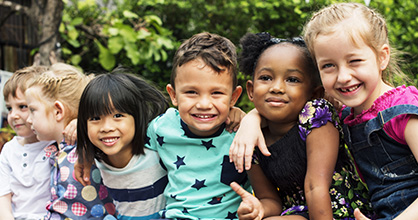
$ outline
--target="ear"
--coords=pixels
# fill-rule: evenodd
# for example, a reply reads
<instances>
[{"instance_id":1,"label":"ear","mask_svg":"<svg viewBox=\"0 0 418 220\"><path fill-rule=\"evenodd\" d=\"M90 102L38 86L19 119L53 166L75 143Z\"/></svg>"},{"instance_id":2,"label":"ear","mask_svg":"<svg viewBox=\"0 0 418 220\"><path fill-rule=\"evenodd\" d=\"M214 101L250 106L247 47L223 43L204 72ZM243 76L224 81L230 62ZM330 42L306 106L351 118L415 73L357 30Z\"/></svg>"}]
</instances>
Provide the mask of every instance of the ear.
<instances>
[{"instance_id":1,"label":"ear","mask_svg":"<svg viewBox=\"0 0 418 220\"><path fill-rule=\"evenodd\" d=\"M386 44L384 44L381 49L379 53L379 60L380 67L379 67L381 71L385 70L387 67L389 63L390 59L390 47Z\"/></svg>"},{"instance_id":2,"label":"ear","mask_svg":"<svg viewBox=\"0 0 418 220\"><path fill-rule=\"evenodd\" d=\"M315 88L312 94L312 98L315 99L320 98L324 98L325 92L324 88L322 87L324 86L319 86Z\"/></svg>"},{"instance_id":3,"label":"ear","mask_svg":"<svg viewBox=\"0 0 418 220\"><path fill-rule=\"evenodd\" d=\"M177 100L176 98L176 94L175 90L171 84L168 84L166 87L166 89L170 97L171 101L174 106L178 106Z\"/></svg>"},{"instance_id":4,"label":"ear","mask_svg":"<svg viewBox=\"0 0 418 220\"><path fill-rule=\"evenodd\" d=\"M55 101L54 104L54 110L53 108L54 112L56 121L59 122L63 120L66 112L65 109L64 105L63 103L59 101Z\"/></svg>"},{"instance_id":5,"label":"ear","mask_svg":"<svg viewBox=\"0 0 418 220\"><path fill-rule=\"evenodd\" d=\"M242 88L241 86L237 86L233 92L232 95L230 105L230 107L234 106L240 96L242 92Z\"/></svg>"},{"instance_id":6,"label":"ear","mask_svg":"<svg viewBox=\"0 0 418 220\"><path fill-rule=\"evenodd\" d=\"M253 82L252 80L248 80L246 84L247 95L248 95L250 101L253 102Z\"/></svg>"}]
</instances>

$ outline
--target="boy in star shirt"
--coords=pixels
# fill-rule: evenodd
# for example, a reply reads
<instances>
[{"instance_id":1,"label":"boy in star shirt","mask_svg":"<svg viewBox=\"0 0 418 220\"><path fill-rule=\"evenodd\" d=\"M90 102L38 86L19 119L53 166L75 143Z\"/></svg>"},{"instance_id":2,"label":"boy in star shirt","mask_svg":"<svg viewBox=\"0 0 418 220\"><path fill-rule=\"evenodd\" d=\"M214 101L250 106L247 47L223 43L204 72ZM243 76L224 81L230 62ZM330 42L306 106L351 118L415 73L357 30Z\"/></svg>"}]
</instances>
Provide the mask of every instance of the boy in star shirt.
<instances>
[{"instance_id":1,"label":"boy in star shirt","mask_svg":"<svg viewBox=\"0 0 418 220\"><path fill-rule=\"evenodd\" d=\"M225 131L225 122L231 109L234 105L242 92L242 88L237 85L237 60L235 47L231 41L224 37L209 33L201 33L193 36L182 44L175 54L170 84L166 86L167 91L175 108L170 108L162 115L153 120L149 125L147 132L147 142L146 146L157 151L163 163L167 169L169 182L164 192L167 202L166 209L160 212L162 218L191 219L238 219L236 212L241 201L240 197L230 188L229 184L234 181L242 185L245 189L250 190L250 185L245 173L238 173L229 159L229 149L235 134Z\"/></svg>"}]
</instances>

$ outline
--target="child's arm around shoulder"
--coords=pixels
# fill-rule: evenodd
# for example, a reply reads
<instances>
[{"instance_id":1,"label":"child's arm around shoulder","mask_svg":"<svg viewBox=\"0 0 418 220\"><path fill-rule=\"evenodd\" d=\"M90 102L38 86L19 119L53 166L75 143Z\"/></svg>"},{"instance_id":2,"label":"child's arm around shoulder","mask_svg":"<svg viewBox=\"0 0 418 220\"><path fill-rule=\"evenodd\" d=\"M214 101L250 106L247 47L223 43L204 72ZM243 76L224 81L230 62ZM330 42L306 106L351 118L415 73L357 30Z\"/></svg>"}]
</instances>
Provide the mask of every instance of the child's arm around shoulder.
<instances>
[{"instance_id":1,"label":"child's arm around shoulder","mask_svg":"<svg viewBox=\"0 0 418 220\"><path fill-rule=\"evenodd\" d=\"M249 170L251 167L252 157L254 148L256 145L265 156L270 156L270 152L269 152L265 143L264 137L261 130L262 119L256 109L253 109L242 119L240 127L237 132L231 145L229 153L230 158L231 162L234 162L237 170L242 173L244 165L245 166L245 170Z\"/></svg>"},{"instance_id":2,"label":"child's arm around shoulder","mask_svg":"<svg viewBox=\"0 0 418 220\"><path fill-rule=\"evenodd\" d=\"M12 211L11 200L12 194L10 193L7 194L2 196L0 196L0 219L3 220L14 220L14 217Z\"/></svg>"}]
</instances>

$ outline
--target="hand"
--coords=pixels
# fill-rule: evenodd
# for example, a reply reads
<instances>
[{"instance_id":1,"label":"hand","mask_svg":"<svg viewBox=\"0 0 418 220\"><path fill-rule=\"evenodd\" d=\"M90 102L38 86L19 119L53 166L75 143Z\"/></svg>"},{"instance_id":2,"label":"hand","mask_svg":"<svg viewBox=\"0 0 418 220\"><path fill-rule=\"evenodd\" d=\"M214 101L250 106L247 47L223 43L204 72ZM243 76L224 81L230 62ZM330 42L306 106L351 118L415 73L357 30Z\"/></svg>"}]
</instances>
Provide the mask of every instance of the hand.
<instances>
[{"instance_id":1,"label":"hand","mask_svg":"<svg viewBox=\"0 0 418 220\"><path fill-rule=\"evenodd\" d=\"M354 215L356 220L370 220L370 219L363 215L359 209L357 207L354 211Z\"/></svg>"},{"instance_id":2,"label":"hand","mask_svg":"<svg viewBox=\"0 0 418 220\"><path fill-rule=\"evenodd\" d=\"M261 118L257 111L252 110L242 119L240 128L238 130L231 145L229 153L230 158L230 162L234 162L237 171L242 173L245 165L245 170L249 170L251 167L252 157L255 145L256 147L257 145L260 150L266 157L271 155L266 146L263 134L261 130Z\"/></svg>"},{"instance_id":3,"label":"hand","mask_svg":"<svg viewBox=\"0 0 418 220\"><path fill-rule=\"evenodd\" d=\"M226 130L231 133L237 131L240 125L242 118L247 114L239 108L234 106L233 106L230 111L230 112L226 121Z\"/></svg>"},{"instance_id":4,"label":"hand","mask_svg":"<svg viewBox=\"0 0 418 220\"><path fill-rule=\"evenodd\" d=\"M87 162L83 163L85 164L81 164L80 165L79 160L77 160L74 165L74 173L76 180L80 182L83 186L89 185L91 184L90 179L90 172L92 164L90 164Z\"/></svg>"},{"instance_id":5,"label":"hand","mask_svg":"<svg viewBox=\"0 0 418 220\"><path fill-rule=\"evenodd\" d=\"M264 216L264 209L262 206L261 202L254 196L241 187L240 185L233 181L230 185L233 190L242 198L242 201L237 211L239 219L242 220L261 220Z\"/></svg>"},{"instance_id":6,"label":"hand","mask_svg":"<svg viewBox=\"0 0 418 220\"><path fill-rule=\"evenodd\" d=\"M70 145L75 145L77 138L77 119L73 119L65 128L63 132L64 139L67 144Z\"/></svg>"}]
</instances>

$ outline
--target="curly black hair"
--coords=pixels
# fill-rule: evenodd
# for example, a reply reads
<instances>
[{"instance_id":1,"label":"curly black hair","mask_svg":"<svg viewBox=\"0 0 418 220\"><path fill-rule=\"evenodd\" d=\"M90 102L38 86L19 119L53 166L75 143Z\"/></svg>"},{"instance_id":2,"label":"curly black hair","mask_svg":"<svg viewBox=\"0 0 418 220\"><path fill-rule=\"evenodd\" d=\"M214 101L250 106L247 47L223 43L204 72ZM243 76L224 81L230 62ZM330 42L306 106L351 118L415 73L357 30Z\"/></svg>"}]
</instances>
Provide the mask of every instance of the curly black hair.
<instances>
[{"instance_id":1,"label":"curly black hair","mask_svg":"<svg viewBox=\"0 0 418 220\"><path fill-rule=\"evenodd\" d=\"M304 41L301 37L296 37L289 39L282 39L273 37L269 33L265 32L255 34L253 33L248 33L240 39L240 43L242 50L238 58L239 66L239 70L246 75L253 76L256 65L261 54L268 48L273 45L281 43L289 43L298 47L302 51L305 56L304 58L306 62L308 69L312 70L311 74L313 85L321 85L320 77L319 72L310 54Z\"/></svg>"}]
</instances>

